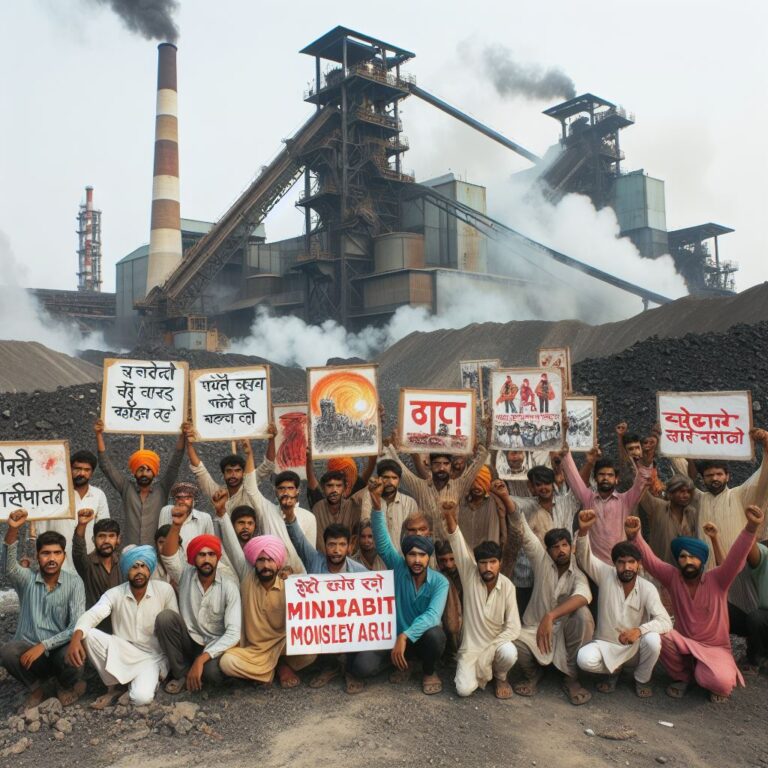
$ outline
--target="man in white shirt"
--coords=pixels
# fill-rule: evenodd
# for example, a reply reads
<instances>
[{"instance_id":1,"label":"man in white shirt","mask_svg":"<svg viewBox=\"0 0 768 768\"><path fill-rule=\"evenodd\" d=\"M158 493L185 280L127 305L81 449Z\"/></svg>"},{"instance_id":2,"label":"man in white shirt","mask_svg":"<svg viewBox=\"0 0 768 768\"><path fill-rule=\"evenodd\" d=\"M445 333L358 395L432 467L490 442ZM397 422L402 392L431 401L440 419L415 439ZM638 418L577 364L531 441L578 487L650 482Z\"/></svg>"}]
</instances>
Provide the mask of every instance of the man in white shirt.
<instances>
[{"instance_id":1,"label":"man in white shirt","mask_svg":"<svg viewBox=\"0 0 768 768\"><path fill-rule=\"evenodd\" d=\"M94 510L94 515L87 525L84 536L88 554L94 550L93 527L96 521L111 517L106 496L102 490L89 484L98 462L96 456L90 451L82 450L74 453L70 456L71 475L74 488L75 512L73 519L40 521L35 524L38 534L48 531L54 531L63 535L68 543L66 550L66 559L62 569L76 573L76 569L73 561L70 543L77 525L77 514L80 510L89 509Z\"/></svg>"},{"instance_id":2,"label":"man in white shirt","mask_svg":"<svg viewBox=\"0 0 768 768\"><path fill-rule=\"evenodd\" d=\"M158 527L173 524L173 508L188 510L181 526L181 536L186 547L197 536L208 534L214 534L214 528L213 519L208 513L195 509L194 505L198 495L198 488L193 483L177 482L171 489L170 496L174 503L164 506L161 510L159 518Z\"/></svg>"},{"instance_id":3,"label":"man in white shirt","mask_svg":"<svg viewBox=\"0 0 768 768\"><path fill-rule=\"evenodd\" d=\"M93 704L97 709L114 700L120 685L129 687L128 692L120 698L120 704L148 705L153 699L160 678L168 674L168 660L163 652L155 632L156 617L164 610L178 611L176 595L170 584L150 578L157 562L157 553L150 544L125 548L120 559L120 569L127 582L106 591L98 602L81 616L77 623L67 651L67 662L75 667L82 667L87 657L109 690ZM95 628L107 615L112 617L113 634L109 635Z\"/></svg>"},{"instance_id":4,"label":"man in white shirt","mask_svg":"<svg viewBox=\"0 0 768 768\"><path fill-rule=\"evenodd\" d=\"M653 669L661 651L661 635L672 630L671 618L661 602L657 588L649 581L638 576L642 555L634 543L625 540L614 545L611 554L614 567L609 566L592 555L588 533L596 518L594 510L582 510L578 516L579 531L576 541L576 557L578 565L598 586L597 628L593 641L583 646L578 652L577 663L581 670L609 676L596 686L600 693L611 693L615 690L622 667L632 660L637 660L634 674L636 694L641 698L648 698L653 694L650 682Z\"/></svg>"}]
</instances>

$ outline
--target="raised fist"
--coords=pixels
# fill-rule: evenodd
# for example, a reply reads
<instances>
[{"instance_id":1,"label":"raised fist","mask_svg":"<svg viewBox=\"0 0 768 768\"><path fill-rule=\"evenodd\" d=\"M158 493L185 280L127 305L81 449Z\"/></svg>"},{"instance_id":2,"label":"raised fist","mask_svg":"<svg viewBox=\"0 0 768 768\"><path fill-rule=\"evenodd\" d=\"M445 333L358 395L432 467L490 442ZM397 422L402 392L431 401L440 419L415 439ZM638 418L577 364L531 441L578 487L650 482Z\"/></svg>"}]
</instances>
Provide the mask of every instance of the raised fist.
<instances>
[{"instance_id":1,"label":"raised fist","mask_svg":"<svg viewBox=\"0 0 768 768\"><path fill-rule=\"evenodd\" d=\"M628 516L624 522L624 528L627 539L630 540L634 539L641 530L641 522L639 517L633 516Z\"/></svg>"},{"instance_id":2,"label":"raised fist","mask_svg":"<svg viewBox=\"0 0 768 768\"><path fill-rule=\"evenodd\" d=\"M578 525L581 530L587 530L596 522L596 514L594 510L590 509L584 509L579 512L578 519Z\"/></svg>"},{"instance_id":3,"label":"raised fist","mask_svg":"<svg viewBox=\"0 0 768 768\"><path fill-rule=\"evenodd\" d=\"M94 519L95 515L95 511L91 509L84 508L79 510L77 514L78 525L86 525Z\"/></svg>"},{"instance_id":4,"label":"raised fist","mask_svg":"<svg viewBox=\"0 0 768 768\"><path fill-rule=\"evenodd\" d=\"M223 517L226 513L226 503L229 497L227 490L223 489L219 489L213 494L212 499L214 506L216 515L219 517Z\"/></svg>"},{"instance_id":5,"label":"raised fist","mask_svg":"<svg viewBox=\"0 0 768 768\"><path fill-rule=\"evenodd\" d=\"M103 420L99 418L94 423L93 427L95 434L99 434L104 432L104 424Z\"/></svg>"},{"instance_id":6,"label":"raised fist","mask_svg":"<svg viewBox=\"0 0 768 768\"><path fill-rule=\"evenodd\" d=\"M714 523L710 522L706 522L702 527L704 533L711 539L718 536L719 532L718 528Z\"/></svg>"},{"instance_id":7,"label":"raised fist","mask_svg":"<svg viewBox=\"0 0 768 768\"><path fill-rule=\"evenodd\" d=\"M267 434L268 434L270 438L274 438L277 434L277 428L275 424L274 423L270 423L267 428Z\"/></svg>"},{"instance_id":8,"label":"raised fist","mask_svg":"<svg viewBox=\"0 0 768 768\"><path fill-rule=\"evenodd\" d=\"M750 528L754 533L762 526L765 516L761 508L755 505L752 505L746 508L745 513Z\"/></svg>"},{"instance_id":9,"label":"raised fist","mask_svg":"<svg viewBox=\"0 0 768 768\"><path fill-rule=\"evenodd\" d=\"M492 481L490 489L491 493L501 498L509 496L509 492L506 484L503 480L497 479Z\"/></svg>"},{"instance_id":10,"label":"raised fist","mask_svg":"<svg viewBox=\"0 0 768 768\"><path fill-rule=\"evenodd\" d=\"M616 425L615 429L617 436L621 437L627 432L628 426L626 422L621 422Z\"/></svg>"},{"instance_id":11,"label":"raised fist","mask_svg":"<svg viewBox=\"0 0 768 768\"><path fill-rule=\"evenodd\" d=\"M9 514L8 523L9 528L16 529L20 528L26 521L28 517L28 511L24 509L16 509Z\"/></svg>"}]
</instances>

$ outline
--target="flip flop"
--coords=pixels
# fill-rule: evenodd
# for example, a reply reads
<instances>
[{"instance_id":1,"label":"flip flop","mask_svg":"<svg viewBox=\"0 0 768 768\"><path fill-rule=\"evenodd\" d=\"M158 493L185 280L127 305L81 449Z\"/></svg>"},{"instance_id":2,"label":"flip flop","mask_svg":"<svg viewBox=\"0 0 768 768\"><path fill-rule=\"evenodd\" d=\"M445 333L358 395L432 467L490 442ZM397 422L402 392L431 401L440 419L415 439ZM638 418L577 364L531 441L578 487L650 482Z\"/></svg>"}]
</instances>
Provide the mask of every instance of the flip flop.
<instances>
[{"instance_id":1,"label":"flip flop","mask_svg":"<svg viewBox=\"0 0 768 768\"><path fill-rule=\"evenodd\" d=\"M389 682L393 684L401 684L408 681L411 676L411 672L410 668L403 670L396 670L390 674L389 678Z\"/></svg>"},{"instance_id":2,"label":"flip flop","mask_svg":"<svg viewBox=\"0 0 768 768\"><path fill-rule=\"evenodd\" d=\"M511 698L513 694L512 688L506 679L502 680L497 679L495 682L495 688L494 692L496 698L502 700Z\"/></svg>"},{"instance_id":3,"label":"flip flop","mask_svg":"<svg viewBox=\"0 0 768 768\"><path fill-rule=\"evenodd\" d=\"M610 675L596 684L596 690L603 694L610 694L615 692L619 679L619 675Z\"/></svg>"},{"instance_id":4,"label":"flip flop","mask_svg":"<svg viewBox=\"0 0 768 768\"><path fill-rule=\"evenodd\" d=\"M425 676L422 681L422 690L424 694L429 695L440 693L442 690L442 682L437 675L432 675L428 676Z\"/></svg>"},{"instance_id":5,"label":"flip flop","mask_svg":"<svg viewBox=\"0 0 768 768\"><path fill-rule=\"evenodd\" d=\"M592 698L591 693L584 688L577 682L572 686L563 681L562 688L571 704L575 706L579 706L588 703Z\"/></svg>"},{"instance_id":6,"label":"flip flop","mask_svg":"<svg viewBox=\"0 0 768 768\"><path fill-rule=\"evenodd\" d=\"M280 686L283 689L291 689L299 686L300 680L293 670L288 665L280 665L277 670Z\"/></svg>"},{"instance_id":7,"label":"flip flop","mask_svg":"<svg viewBox=\"0 0 768 768\"><path fill-rule=\"evenodd\" d=\"M87 686L85 681L80 680L70 689L58 689L57 697L64 708L74 703L85 693Z\"/></svg>"},{"instance_id":8,"label":"flip flop","mask_svg":"<svg viewBox=\"0 0 768 768\"><path fill-rule=\"evenodd\" d=\"M365 686L364 682L348 673L345 676L345 687L346 693L352 695L360 693L364 690Z\"/></svg>"},{"instance_id":9,"label":"flip flop","mask_svg":"<svg viewBox=\"0 0 768 768\"><path fill-rule=\"evenodd\" d=\"M525 697L531 697L536 695L539 683L543 673L539 670L534 677L526 678L517 682L513 686L513 690L515 694Z\"/></svg>"},{"instance_id":10,"label":"flip flop","mask_svg":"<svg viewBox=\"0 0 768 768\"><path fill-rule=\"evenodd\" d=\"M640 683L639 681L635 681L635 689L636 695L640 698L649 698L653 696L653 689L650 682L646 683Z\"/></svg>"},{"instance_id":11,"label":"flip flop","mask_svg":"<svg viewBox=\"0 0 768 768\"><path fill-rule=\"evenodd\" d=\"M719 704L723 704L727 703L730 699L730 697L714 693L715 692L709 692L709 699L710 703Z\"/></svg>"},{"instance_id":12,"label":"flip flop","mask_svg":"<svg viewBox=\"0 0 768 768\"><path fill-rule=\"evenodd\" d=\"M339 676L340 672L337 666L322 671L312 678L308 686L313 689L318 689L323 687L329 683L332 680Z\"/></svg>"},{"instance_id":13,"label":"flip flop","mask_svg":"<svg viewBox=\"0 0 768 768\"><path fill-rule=\"evenodd\" d=\"M90 704L90 708L94 710L102 710L109 706L122 694L122 688L117 688L115 689L108 689L107 692L101 695Z\"/></svg>"},{"instance_id":14,"label":"flip flop","mask_svg":"<svg viewBox=\"0 0 768 768\"><path fill-rule=\"evenodd\" d=\"M169 694L174 695L178 694L186 688L186 678L179 678L177 679L173 678L167 682L164 687L164 691Z\"/></svg>"},{"instance_id":15,"label":"flip flop","mask_svg":"<svg viewBox=\"0 0 768 768\"><path fill-rule=\"evenodd\" d=\"M686 694L689 683L681 681L671 683L666 689L666 694L672 698L681 699Z\"/></svg>"}]
</instances>

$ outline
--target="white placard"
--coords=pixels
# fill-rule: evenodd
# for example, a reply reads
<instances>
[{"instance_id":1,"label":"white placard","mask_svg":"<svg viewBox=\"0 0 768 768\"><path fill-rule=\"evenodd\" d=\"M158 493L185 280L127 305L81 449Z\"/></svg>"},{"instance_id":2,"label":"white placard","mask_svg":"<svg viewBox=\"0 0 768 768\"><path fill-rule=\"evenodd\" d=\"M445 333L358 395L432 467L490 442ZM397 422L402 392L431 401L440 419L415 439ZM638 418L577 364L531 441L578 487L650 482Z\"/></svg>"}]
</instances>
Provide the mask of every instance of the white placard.
<instances>
[{"instance_id":1,"label":"white placard","mask_svg":"<svg viewBox=\"0 0 768 768\"><path fill-rule=\"evenodd\" d=\"M179 432L186 417L188 363L179 361L147 361L108 358L104 360L104 371L102 391L102 417L105 432L139 434L174 434Z\"/></svg>"},{"instance_id":2,"label":"white placard","mask_svg":"<svg viewBox=\"0 0 768 768\"><path fill-rule=\"evenodd\" d=\"M563 377L560 368L538 369L502 369L491 372L491 398L493 406L492 423L492 448L500 450L560 450L563 444L562 416L563 400Z\"/></svg>"},{"instance_id":3,"label":"white placard","mask_svg":"<svg viewBox=\"0 0 768 768\"><path fill-rule=\"evenodd\" d=\"M588 452L597 446L597 429L596 398L589 396L567 396L565 400L565 409L568 420L567 442L570 450L574 452Z\"/></svg>"},{"instance_id":4,"label":"white placard","mask_svg":"<svg viewBox=\"0 0 768 768\"><path fill-rule=\"evenodd\" d=\"M74 518L74 502L69 455L69 444L65 441L42 441L38 442L0 442L0 520L7 520L11 511L21 508L28 510L30 520L40 520Z\"/></svg>"},{"instance_id":5,"label":"white placard","mask_svg":"<svg viewBox=\"0 0 768 768\"><path fill-rule=\"evenodd\" d=\"M291 576L285 582L286 600L286 655L317 654L391 649L396 641L396 612L393 571L366 572Z\"/></svg>"},{"instance_id":6,"label":"white placard","mask_svg":"<svg viewBox=\"0 0 768 768\"><path fill-rule=\"evenodd\" d=\"M192 403L192 420L197 439L202 441L231 440L258 438L267 438L270 418L270 386L268 366L249 366L251 367L197 370L190 372Z\"/></svg>"},{"instance_id":7,"label":"white placard","mask_svg":"<svg viewBox=\"0 0 768 768\"><path fill-rule=\"evenodd\" d=\"M400 449L405 452L443 452L453 454L471 454L475 433L475 391L471 389L456 390L420 389L402 388L400 392L399 427Z\"/></svg>"},{"instance_id":8,"label":"white placard","mask_svg":"<svg viewBox=\"0 0 768 768\"><path fill-rule=\"evenodd\" d=\"M721 392L689 392L683 393L657 392L658 420L661 427L660 450L665 456L706 459L749 460L754 459L754 451L749 432L752 427L752 410L751 393L747 391L725 391Z\"/></svg>"}]
</instances>

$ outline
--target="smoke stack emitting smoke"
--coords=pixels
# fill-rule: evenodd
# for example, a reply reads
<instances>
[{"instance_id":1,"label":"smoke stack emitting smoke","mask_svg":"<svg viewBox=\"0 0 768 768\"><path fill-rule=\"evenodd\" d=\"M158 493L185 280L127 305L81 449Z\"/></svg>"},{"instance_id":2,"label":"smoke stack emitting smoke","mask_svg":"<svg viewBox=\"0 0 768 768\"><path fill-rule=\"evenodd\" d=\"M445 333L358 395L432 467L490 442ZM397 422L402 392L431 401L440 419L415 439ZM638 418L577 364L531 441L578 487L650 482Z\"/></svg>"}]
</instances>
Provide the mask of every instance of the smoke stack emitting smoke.
<instances>
[{"instance_id":1,"label":"smoke stack emitting smoke","mask_svg":"<svg viewBox=\"0 0 768 768\"><path fill-rule=\"evenodd\" d=\"M561 70L557 68L545 69L536 65L522 64L513 60L511 50L499 46L493 47L488 46L483 53L483 61L497 91L502 96L521 96L528 99L547 100L560 98L569 99L577 95L573 81Z\"/></svg>"},{"instance_id":2,"label":"smoke stack emitting smoke","mask_svg":"<svg viewBox=\"0 0 768 768\"><path fill-rule=\"evenodd\" d=\"M173 19L173 15L178 7L178 0L94 0L99 4L111 7L130 31L137 32L147 39L174 42L178 39L179 31Z\"/></svg>"}]
</instances>

